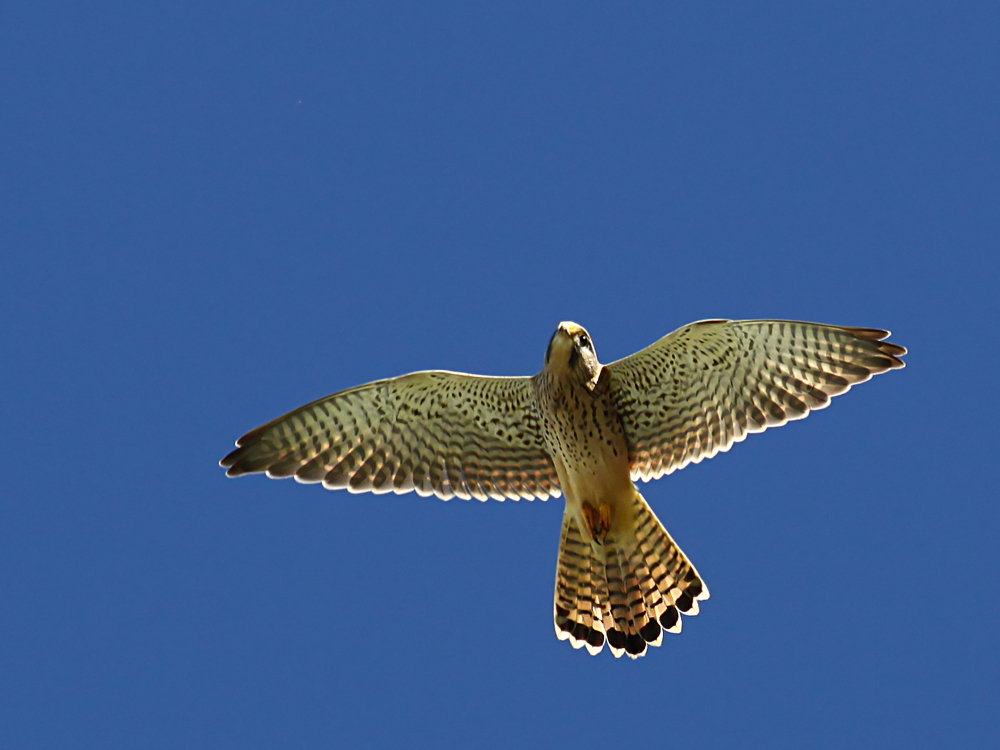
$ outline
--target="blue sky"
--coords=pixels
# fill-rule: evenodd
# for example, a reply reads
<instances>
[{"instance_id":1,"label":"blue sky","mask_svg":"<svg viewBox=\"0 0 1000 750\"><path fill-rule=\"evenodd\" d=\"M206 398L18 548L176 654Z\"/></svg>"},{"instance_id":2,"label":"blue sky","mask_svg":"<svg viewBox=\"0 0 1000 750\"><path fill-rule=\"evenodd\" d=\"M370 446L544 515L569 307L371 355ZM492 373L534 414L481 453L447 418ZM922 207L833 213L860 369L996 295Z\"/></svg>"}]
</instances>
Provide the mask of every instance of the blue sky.
<instances>
[{"instance_id":1,"label":"blue sky","mask_svg":"<svg viewBox=\"0 0 1000 750\"><path fill-rule=\"evenodd\" d=\"M5 747L568 747L574 744L710 747L983 747L996 740L999 663L996 338L1000 227L1000 13L995 3L503 3L73 3L36 0L0 10L0 330L4 474L0 488L0 743ZM492 374L535 374L556 323L570 318L588 327L603 362L626 356L689 320L774 317L889 328L910 351L907 369L874 379L808 419L749 439L729 453L643 487L643 493L712 588L701 614L638 663L574 651L553 635L551 599L563 501L503 503L346 494L254 477L228 481L216 464L243 432L309 400L366 381L429 367Z\"/></svg>"}]
</instances>

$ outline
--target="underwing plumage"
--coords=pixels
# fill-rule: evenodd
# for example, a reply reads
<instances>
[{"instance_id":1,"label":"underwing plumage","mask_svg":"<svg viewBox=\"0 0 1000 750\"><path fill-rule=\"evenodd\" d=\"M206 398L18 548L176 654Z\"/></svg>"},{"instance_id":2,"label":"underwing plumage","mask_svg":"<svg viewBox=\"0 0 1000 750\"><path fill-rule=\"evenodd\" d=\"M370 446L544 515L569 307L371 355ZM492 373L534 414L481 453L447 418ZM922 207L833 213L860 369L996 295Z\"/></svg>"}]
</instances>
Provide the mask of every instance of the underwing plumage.
<instances>
[{"instance_id":1,"label":"underwing plumage","mask_svg":"<svg viewBox=\"0 0 1000 750\"><path fill-rule=\"evenodd\" d=\"M633 483L657 478L730 449L748 435L804 417L874 375L904 367L905 348L888 341L889 331L777 320L742 321L708 320L689 324L629 357L602 366L588 333L576 323L562 322L546 348L544 369L535 377L492 377L430 370L362 385L314 401L247 433L220 463L231 477L255 473L356 492L433 494L441 498L516 499L567 497L557 567L554 617L557 636L596 655L607 642L614 655L642 656L650 645L660 645L663 631L680 632L684 615L696 615L710 591Z\"/></svg>"}]
</instances>

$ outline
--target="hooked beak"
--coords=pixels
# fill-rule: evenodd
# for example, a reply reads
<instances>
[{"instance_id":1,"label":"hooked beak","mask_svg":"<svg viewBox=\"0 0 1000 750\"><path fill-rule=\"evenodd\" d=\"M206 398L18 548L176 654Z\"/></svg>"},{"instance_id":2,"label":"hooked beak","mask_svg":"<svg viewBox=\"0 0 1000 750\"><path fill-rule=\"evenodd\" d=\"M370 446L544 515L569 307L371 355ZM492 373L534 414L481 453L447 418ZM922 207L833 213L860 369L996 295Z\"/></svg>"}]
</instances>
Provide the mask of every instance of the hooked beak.
<instances>
[{"instance_id":1,"label":"hooked beak","mask_svg":"<svg viewBox=\"0 0 1000 750\"><path fill-rule=\"evenodd\" d=\"M558 330L564 333L566 336L571 338L583 331L583 328L577 324L569 321L565 321L560 323Z\"/></svg>"}]
</instances>

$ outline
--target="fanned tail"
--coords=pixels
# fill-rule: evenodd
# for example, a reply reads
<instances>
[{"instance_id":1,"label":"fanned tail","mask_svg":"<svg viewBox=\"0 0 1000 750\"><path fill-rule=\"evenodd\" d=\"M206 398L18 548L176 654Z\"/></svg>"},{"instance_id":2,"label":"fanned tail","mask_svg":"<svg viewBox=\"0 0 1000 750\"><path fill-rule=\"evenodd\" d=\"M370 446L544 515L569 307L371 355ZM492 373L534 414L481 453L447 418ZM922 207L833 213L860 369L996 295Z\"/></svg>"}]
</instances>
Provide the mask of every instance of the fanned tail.
<instances>
[{"instance_id":1,"label":"fanned tail","mask_svg":"<svg viewBox=\"0 0 1000 750\"><path fill-rule=\"evenodd\" d=\"M709 591L694 567L666 531L637 489L630 507L634 517L634 535L625 540L608 536L602 545L590 541L568 510L564 516L557 571L554 611L556 635L561 640L569 639L574 648L586 647L592 655L603 650L605 639L616 658L626 654L633 659L646 654L647 645L660 646L663 630L679 633L682 626L681 614L692 616L699 613L698 602L709 598Z\"/></svg>"},{"instance_id":2,"label":"fanned tail","mask_svg":"<svg viewBox=\"0 0 1000 750\"><path fill-rule=\"evenodd\" d=\"M588 542L584 538L568 511L564 516L559 552L554 610L556 633L560 640L569 639L574 649L585 647L594 656L604 648L605 632L599 595L606 601L606 586L603 579L603 570L599 567Z\"/></svg>"}]
</instances>

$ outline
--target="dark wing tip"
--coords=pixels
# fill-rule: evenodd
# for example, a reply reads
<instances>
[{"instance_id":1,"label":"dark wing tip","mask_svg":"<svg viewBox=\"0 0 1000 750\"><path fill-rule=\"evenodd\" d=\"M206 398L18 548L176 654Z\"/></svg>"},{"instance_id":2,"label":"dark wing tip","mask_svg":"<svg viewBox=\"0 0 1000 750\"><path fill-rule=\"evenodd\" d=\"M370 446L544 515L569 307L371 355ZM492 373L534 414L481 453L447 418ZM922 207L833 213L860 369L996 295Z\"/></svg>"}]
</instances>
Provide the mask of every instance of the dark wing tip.
<instances>
[{"instance_id":1,"label":"dark wing tip","mask_svg":"<svg viewBox=\"0 0 1000 750\"><path fill-rule=\"evenodd\" d=\"M868 328L844 327L844 329L860 339L876 343L878 350L888 361L887 369L902 369L907 365L899 358L909 353L905 347L886 340L892 333L888 330Z\"/></svg>"},{"instance_id":2,"label":"dark wing tip","mask_svg":"<svg viewBox=\"0 0 1000 750\"><path fill-rule=\"evenodd\" d=\"M874 341L882 341L892 334L890 331L882 329L860 327L842 326L841 328L849 332L858 338Z\"/></svg>"},{"instance_id":3,"label":"dark wing tip","mask_svg":"<svg viewBox=\"0 0 1000 750\"><path fill-rule=\"evenodd\" d=\"M896 362L896 367L904 367L906 364L897 358L905 355L909 352L905 347L886 341L881 342L879 347L882 352L888 356L892 357Z\"/></svg>"},{"instance_id":4,"label":"dark wing tip","mask_svg":"<svg viewBox=\"0 0 1000 750\"><path fill-rule=\"evenodd\" d=\"M225 468L230 468L238 461L240 450L238 449L231 452L219 461L219 466ZM228 470L226 474L232 475Z\"/></svg>"},{"instance_id":5,"label":"dark wing tip","mask_svg":"<svg viewBox=\"0 0 1000 750\"><path fill-rule=\"evenodd\" d=\"M221 467L228 468L227 476L234 477L266 471L275 457L271 451L265 449L265 445L261 440L265 433L277 423L285 419L285 415L260 426L246 433L235 442L237 448L224 457L219 463Z\"/></svg>"},{"instance_id":6,"label":"dark wing tip","mask_svg":"<svg viewBox=\"0 0 1000 750\"><path fill-rule=\"evenodd\" d=\"M284 419L284 417L280 417L260 426L246 433L236 441L236 445L240 447L246 446L260 437L270 428L278 422Z\"/></svg>"},{"instance_id":7,"label":"dark wing tip","mask_svg":"<svg viewBox=\"0 0 1000 750\"><path fill-rule=\"evenodd\" d=\"M218 464L222 467L228 469L226 473L228 477L236 477L244 475L268 471L279 457L273 451L268 448L268 444L259 440L250 441L246 440L254 433L249 433L238 441L238 447L223 458Z\"/></svg>"},{"instance_id":8,"label":"dark wing tip","mask_svg":"<svg viewBox=\"0 0 1000 750\"><path fill-rule=\"evenodd\" d=\"M219 465L227 470L226 474L230 477L235 477L262 471L267 467L254 469L247 466L245 460L247 451L247 447L239 447L220 460Z\"/></svg>"}]
</instances>

